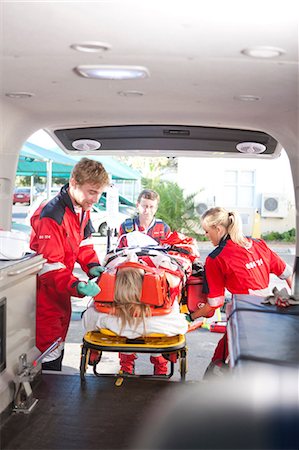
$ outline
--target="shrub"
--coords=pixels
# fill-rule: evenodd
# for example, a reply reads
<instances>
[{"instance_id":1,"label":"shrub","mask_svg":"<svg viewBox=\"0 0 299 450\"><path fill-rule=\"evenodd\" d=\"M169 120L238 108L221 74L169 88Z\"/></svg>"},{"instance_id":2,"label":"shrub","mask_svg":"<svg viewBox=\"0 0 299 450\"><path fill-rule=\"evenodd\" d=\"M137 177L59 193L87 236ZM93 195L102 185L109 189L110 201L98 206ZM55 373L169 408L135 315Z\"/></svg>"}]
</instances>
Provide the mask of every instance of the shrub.
<instances>
[{"instance_id":1,"label":"shrub","mask_svg":"<svg viewBox=\"0 0 299 450\"><path fill-rule=\"evenodd\" d=\"M294 243L296 240L296 232L295 228L293 228L283 233L275 232L273 230L273 232L262 234L262 239L264 239L266 241L278 241Z\"/></svg>"}]
</instances>

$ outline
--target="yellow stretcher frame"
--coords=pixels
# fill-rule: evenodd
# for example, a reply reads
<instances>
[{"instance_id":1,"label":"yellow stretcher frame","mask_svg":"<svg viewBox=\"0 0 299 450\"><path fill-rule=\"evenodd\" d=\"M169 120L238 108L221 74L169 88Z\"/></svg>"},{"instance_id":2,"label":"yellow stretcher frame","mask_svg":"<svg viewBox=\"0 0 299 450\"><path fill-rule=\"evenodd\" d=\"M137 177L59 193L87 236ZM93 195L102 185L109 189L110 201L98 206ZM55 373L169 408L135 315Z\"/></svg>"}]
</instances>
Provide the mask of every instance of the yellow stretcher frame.
<instances>
[{"instance_id":1,"label":"yellow stretcher frame","mask_svg":"<svg viewBox=\"0 0 299 450\"><path fill-rule=\"evenodd\" d=\"M81 383L86 383L85 375L88 364L90 350L97 350L100 358L103 351L108 352L135 353L152 353L173 354L177 354L177 360L180 365L180 369L181 381L185 381L187 368L187 351L185 335L166 336L161 334L153 334L135 339L131 339L117 335L109 330L105 329L88 332L84 335L81 349L80 372ZM112 377L117 378L116 385L121 386L124 377L135 378L170 379L174 372L174 362L170 360L170 369L169 373L165 375L131 374L124 374L120 371L119 373L98 373L96 363L93 367L93 372L98 377Z\"/></svg>"}]
</instances>

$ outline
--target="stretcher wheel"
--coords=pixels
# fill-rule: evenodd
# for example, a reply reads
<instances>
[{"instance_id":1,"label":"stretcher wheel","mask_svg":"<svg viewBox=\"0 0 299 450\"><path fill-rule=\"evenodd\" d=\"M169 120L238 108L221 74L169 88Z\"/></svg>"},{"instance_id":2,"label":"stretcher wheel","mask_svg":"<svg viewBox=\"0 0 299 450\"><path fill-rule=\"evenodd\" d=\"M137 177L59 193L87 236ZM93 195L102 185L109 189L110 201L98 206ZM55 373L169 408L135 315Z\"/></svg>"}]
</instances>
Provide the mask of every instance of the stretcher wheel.
<instances>
[{"instance_id":1,"label":"stretcher wheel","mask_svg":"<svg viewBox=\"0 0 299 450\"><path fill-rule=\"evenodd\" d=\"M186 378L187 366L186 351L184 350L182 350L180 356L180 367L181 381L185 381Z\"/></svg>"},{"instance_id":2,"label":"stretcher wheel","mask_svg":"<svg viewBox=\"0 0 299 450\"><path fill-rule=\"evenodd\" d=\"M80 376L81 382L85 382L85 373L87 369L88 359L89 353L89 349L88 349L83 345L82 347L80 365Z\"/></svg>"}]
</instances>

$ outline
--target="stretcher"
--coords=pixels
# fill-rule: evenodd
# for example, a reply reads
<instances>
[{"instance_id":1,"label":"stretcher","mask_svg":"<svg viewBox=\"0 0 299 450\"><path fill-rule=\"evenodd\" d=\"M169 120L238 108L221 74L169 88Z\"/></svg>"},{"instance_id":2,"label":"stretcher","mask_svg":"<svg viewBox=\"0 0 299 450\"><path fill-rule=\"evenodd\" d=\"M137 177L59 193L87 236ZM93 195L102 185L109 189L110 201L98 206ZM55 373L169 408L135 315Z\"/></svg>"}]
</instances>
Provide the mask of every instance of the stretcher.
<instances>
[{"instance_id":1,"label":"stretcher","mask_svg":"<svg viewBox=\"0 0 299 450\"><path fill-rule=\"evenodd\" d=\"M162 334L151 334L135 339L131 339L118 335L107 329L103 329L96 331L89 331L84 335L81 353L80 372L81 382L85 383L85 376L91 351L99 351L99 357L97 363L93 365L93 374L99 377L116 377L116 385L121 385L124 377L149 377L153 379L168 379L173 376L175 363L179 363L180 378L182 382L186 379L187 363L187 349L184 335L167 336ZM114 297L114 286L117 270L122 267L132 267L144 270L143 288L140 301L150 306L152 315L169 314L174 301L178 301L181 306L181 312L191 312L198 308L198 305L206 301L206 296L202 292L202 286L203 272L199 271L196 276L192 276L193 258L188 258L189 254L193 255L188 242L188 247L184 246L171 248L169 252L172 261L177 261L177 269L173 270L163 267L157 268L153 262L156 254L154 249L142 249L137 253L139 262L122 262L122 253L118 252L107 255L106 260L110 266L107 271L102 274L98 282L101 291L94 299L95 308L102 313L115 314ZM164 375L115 373L103 373L98 371L97 366L100 361L103 352L162 354L170 362L168 374ZM170 277L174 277L171 281L175 283L170 288ZM183 250L183 257L179 251Z\"/></svg>"},{"instance_id":2,"label":"stretcher","mask_svg":"<svg viewBox=\"0 0 299 450\"><path fill-rule=\"evenodd\" d=\"M179 363L181 381L185 381L187 368L187 352L185 335L168 336L156 334L149 335L145 337L134 339L130 339L117 335L109 330L105 329L97 331L87 332L84 337L81 351L80 372L81 383L85 383L85 375L87 368L91 350L95 350L99 352L99 363L103 351L110 352L152 354L156 353L161 354L170 361L170 366L169 373L165 375L139 374L107 373L98 372L97 368L97 364L93 364L93 374L99 377L112 377L116 378L115 384L120 387L125 377L160 379L167 380L173 376L175 362Z\"/></svg>"}]
</instances>

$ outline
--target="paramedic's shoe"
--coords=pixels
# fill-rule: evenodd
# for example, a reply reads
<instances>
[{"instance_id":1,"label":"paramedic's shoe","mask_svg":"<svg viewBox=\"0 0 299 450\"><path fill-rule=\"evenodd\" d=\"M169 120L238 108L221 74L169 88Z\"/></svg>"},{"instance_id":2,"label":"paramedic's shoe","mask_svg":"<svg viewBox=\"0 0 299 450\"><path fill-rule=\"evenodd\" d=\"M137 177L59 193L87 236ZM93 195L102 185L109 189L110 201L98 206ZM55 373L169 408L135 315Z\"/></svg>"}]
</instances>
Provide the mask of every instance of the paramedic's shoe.
<instances>
[{"instance_id":1,"label":"paramedic's shoe","mask_svg":"<svg viewBox=\"0 0 299 450\"><path fill-rule=\"evenodd\" d=\"M168 362L163 356L155 356L157 357L152 356L150 357L150 361L154 366L154 375L167 375L168 371L168 366L167 368Z\"/></svg>"},{"instance_id":2,"label":"paramedic's shoe","mask_svg":"<svg viewBox=\"0 0 299 450\"><path fill-rule=\"evenodd\" d=\"M120 370L125 374L134 374L135 370L135 359L137 358L135 354L129 354L119 353L120 363Z\"/></svg>"},{"instance_id":3,"label":"paramedic's shoe","mask_svg":"<svg viewBox=\"0 0 299 450\"><path fill-rule=\"evenodd\" d=\"M97 365L101 358L101 353L96 350L90 349L88 364L88 365L93 366Z\"/></svg>"}]
</instances>

